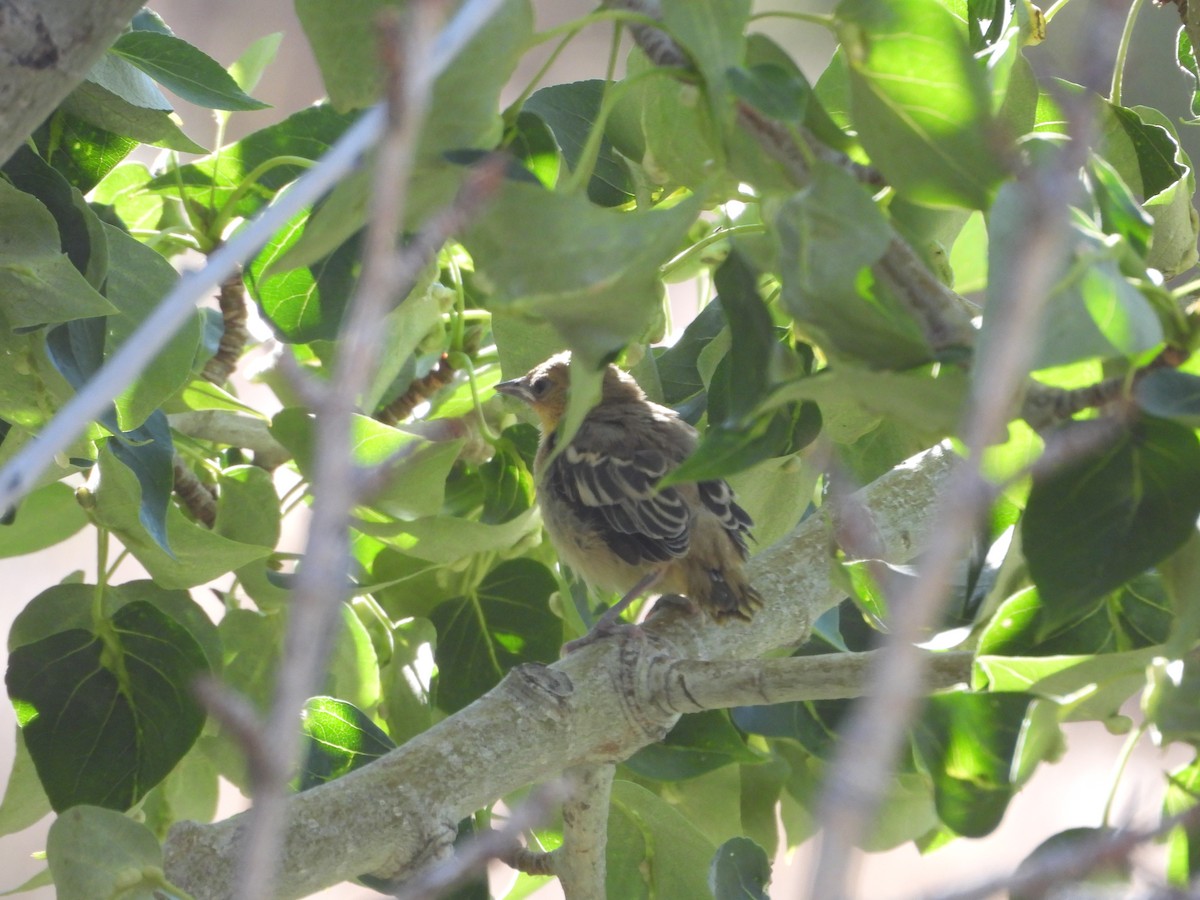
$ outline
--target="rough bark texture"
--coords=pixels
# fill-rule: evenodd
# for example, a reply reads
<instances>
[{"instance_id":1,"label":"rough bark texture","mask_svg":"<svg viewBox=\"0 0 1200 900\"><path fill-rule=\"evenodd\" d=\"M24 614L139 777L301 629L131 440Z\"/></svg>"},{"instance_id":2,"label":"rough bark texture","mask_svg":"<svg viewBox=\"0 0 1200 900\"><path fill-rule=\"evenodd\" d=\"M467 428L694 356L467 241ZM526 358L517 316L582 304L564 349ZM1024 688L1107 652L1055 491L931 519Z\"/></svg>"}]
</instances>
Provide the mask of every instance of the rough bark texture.
<instances>
[{"instance_id":1,"label":"rough bark texture","mask_svg":"<svg viewBox=\"0 0 1200 900\"><path fill-rule=\"evenodd\" d=\"M0 0L0 161L6 161L79 82L128 24L132 17L144 4L144 0Z\"/></svg>"}]
</instances>

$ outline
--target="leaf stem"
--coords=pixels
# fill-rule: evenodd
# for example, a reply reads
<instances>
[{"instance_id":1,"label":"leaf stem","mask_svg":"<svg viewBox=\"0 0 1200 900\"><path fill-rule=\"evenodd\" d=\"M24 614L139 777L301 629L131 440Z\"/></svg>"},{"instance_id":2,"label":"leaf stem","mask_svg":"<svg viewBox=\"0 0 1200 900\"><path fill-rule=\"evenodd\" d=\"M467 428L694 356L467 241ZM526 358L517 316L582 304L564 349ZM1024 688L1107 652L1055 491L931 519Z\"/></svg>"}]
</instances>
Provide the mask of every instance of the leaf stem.
<instances>
[{"instance_id":1,"label":"leaf stem","mask_svg":"<svg viewBox=\"0 0 1200 900\"><path fill-rule=\"evenodd\" d=\"M1110 93L1110 102L1117 107L1121 105L1122 86L1124 69L1135 23L1142 4L1142 0L1132 0L1126 19L1115 58Z\"/></svg>"},{"instance_id":2,"label":"leaf stem","mask_svg":"<svg viewBox=\"0 0 1200 900\"><path fill-rule=\"evenodd\" d=\"M211 238L215 241L220 240L224 230L234 215L234 208L243 196L268 172L275 168L287 165L308 169L315 165L314 161L305 157L290 155L284 155L265 160L249 172L237 185L215 216L211 229Z\"/></svg>"},{"instance_id":3,"label":"leaf stem","mask_svg":"<svg viewBox=\"0 0 1200 900\"><path fill-rule=\"evenodd\" d=\"M1111 817L1118 786L1126 770L1133 751L1139 741L1146 731L1146 724L1143 722L1128 735L1117 759L1103 811L1101 824L1107 827L1111 825Z\"/></svg>"},{"instance_id":4,"label":"leaf stem","mask_svg":"<svg viewBox=\"0 0 1200 900\"><path fill-rule=\"evenodd\" d=\"M1069 0L1056 0L1045 13L1043 18L1046 23L1049 23L1054 17L1066 4Z\"/></svg>"}]
</instances>

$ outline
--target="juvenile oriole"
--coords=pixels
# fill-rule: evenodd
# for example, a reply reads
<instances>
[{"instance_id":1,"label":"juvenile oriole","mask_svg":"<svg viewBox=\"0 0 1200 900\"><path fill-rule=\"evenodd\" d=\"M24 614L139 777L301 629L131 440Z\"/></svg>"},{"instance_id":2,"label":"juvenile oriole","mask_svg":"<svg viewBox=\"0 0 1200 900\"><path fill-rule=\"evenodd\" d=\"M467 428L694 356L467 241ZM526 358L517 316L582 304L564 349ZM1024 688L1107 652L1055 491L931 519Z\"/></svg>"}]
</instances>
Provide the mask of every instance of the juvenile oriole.
<instances>
[{"instance_id":1,"label":"juvenile oriole","mask_svg":"<svg viewBox=\"0 0 1200 900\"><path fill-rule=\"evenodd\" d=\"M611 365L604 370L600 401L587 414L569 443L557 453L558 428L567 406L570 353L560 353L537 366L522 377L497 384L495 390L526 402L540 419L541 437L534 467L537 497L547 532L561 560L593 587L624 593L623 600L602 619L611 626L620 610L648 590L682 594L718 621L733 618L749 620L762 601L743 573L751 521L724 480L707 480L658 488L658 482L696 449L698 432L670 409L650 401L632 376Z\"/></svg>"}]
</instances>

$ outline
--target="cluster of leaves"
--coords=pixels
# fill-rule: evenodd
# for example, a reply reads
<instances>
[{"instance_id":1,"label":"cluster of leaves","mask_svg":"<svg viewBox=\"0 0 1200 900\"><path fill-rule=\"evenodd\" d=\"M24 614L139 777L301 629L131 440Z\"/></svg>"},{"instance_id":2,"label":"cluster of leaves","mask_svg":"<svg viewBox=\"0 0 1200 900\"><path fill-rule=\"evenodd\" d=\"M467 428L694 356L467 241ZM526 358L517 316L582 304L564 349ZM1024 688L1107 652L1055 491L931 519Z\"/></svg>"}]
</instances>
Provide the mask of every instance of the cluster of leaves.
<instances>
[{"instance_id":1,"label":"cluster of leaves","mask_svg":"<svg viewBox=\"0 0 1200 900\"><path fill-rule=\"evenodd\" d=\"M981 348L1003 327L1034 206L1021 184L1061 165L1069 141L1064 110L1088 109L1095 137L1077 178L1062 190L1071 207L1028 374L1043 387L1067 389L1125 378L1119 417L1089 411L1039 434L1017 418L985 462L1005 486L945 620L978 655L974 688L930 699L869 846L915 841L924 850L989 833L1036 766L1061 752L1060 723L1089 719L1128 729L1120 707L1139 692L1149 727L1165 740L1200 742L1195 696L1200 493L1200 374L1188 356L1197 332L1182 289L1165 286L1197 264L1194 172L1170 121L1155 109L1119 106L1069 83L1039 81L1029 61L1045 25L1022 0L843 0L829 20L840 48L814 83L770 36L771 16L751 20L749 0L662 0L662 26L690 63L666 69L632 48L623 77L529 88L501 112L499 94L524 54L547 39L568 40L603 13L546 35L535 34L529 0L509 0L436 82L405 216L411 229L451 198L481 151L505 150L516 163L494 202L444 251L385 322L388 352L360 406L369 414L421 384L419 418L455 423L468 437L422 445L356 515L354 586L325 690L304 716L313 747L300 787L330 779L395 747L490 689L513 664L548 660L592 619L588 597L541 542L529 466L536 435L486 390L568 345L585 373L622 352L646 390L705 428L704 443L678 477L731 479L765 546L791 529L820 497L823 472L801 451L820 436L845 472L864 483L953 433L973 390L972 346L937 345L879 267L896 240L906 240L938 276L982 300ZM172 416L196 411L262 420L307 485L317 422L267 373L283 409L271 417L199 376L219 339L220 319L199 311L0 529L0 553L12 557L53 546L86 527L97 533L98 583L71 576L27 602L10 632L7 689L20 717L19 753L0 812L0 832L22 829L53 808L49 863L61 897L106 897L135 880L161 888L157 842L174 820L213 816L218 775L247 784L239 749L199 708L188 686L206 672L265 708L281 648L290 558L275 550L286 505L271 474L240 449L172 430ZM222 113L257 108L251 92L276 43L264 38L226 72L146 12L0 172L1 464L22 448L122 342L177 278L169 260L187 249L207 252L314 163L380 93L380 71L368 53L378 2L346 8L296 0L329 98L210 153L180 130L157 86ZM844 703L822 701L697 714L622 766L609 828L610 896L764 896L769 850L804 840ZM356 281L371 178L364 169L289 223L245 270L246 285L277 339L318 375L337 360L339 323ZM848 603L826 615L805 654L867 648L889 611L862 561L845 561ZM811 157L803 184L740 123L738 109L874 167L888 187L877 193L846 166ZM664 284L694 277L719 294L665 350ZM423 439L364 414L355 421L355 460L367 466ZM173 465L181 461L218 496L211 529L171 498ZM1200 872L1196 830L1173 835L1169 876L1181 885ZM1047 440L1064 433L1083 448L1050 474L1025 477ZM144 566L150 580L110 583L111 541ZM1172 775L1168 811L1194 803L1200 763ZM221 578L224 612L216 626L189 591ZM166 153L154 168L124 159L139 143L201 156L190 163ZM538 880L523 876L509 896L520 897Z\"/></svg>"}]
</instances>

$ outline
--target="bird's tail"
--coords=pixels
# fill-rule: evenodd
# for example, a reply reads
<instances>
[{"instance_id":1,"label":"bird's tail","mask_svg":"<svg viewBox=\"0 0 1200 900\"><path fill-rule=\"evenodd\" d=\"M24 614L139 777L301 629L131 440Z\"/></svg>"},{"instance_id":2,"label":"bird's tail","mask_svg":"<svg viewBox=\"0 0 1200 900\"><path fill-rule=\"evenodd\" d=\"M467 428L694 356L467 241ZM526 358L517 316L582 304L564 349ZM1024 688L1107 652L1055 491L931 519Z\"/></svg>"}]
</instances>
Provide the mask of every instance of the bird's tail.
<instances>
[{"instance_id":1,"label":"bird's tail","mask_svg":"<svg viewBox=\"0 0 1200 900\"><path fill-rule=\"evenodd\" d=\"M755 611L762 607L764 600L748 581L740 568L707 568L701 583L694 592L693 598L719 622L735 618L750 622Z\"/></svg>"}]
</instances>

